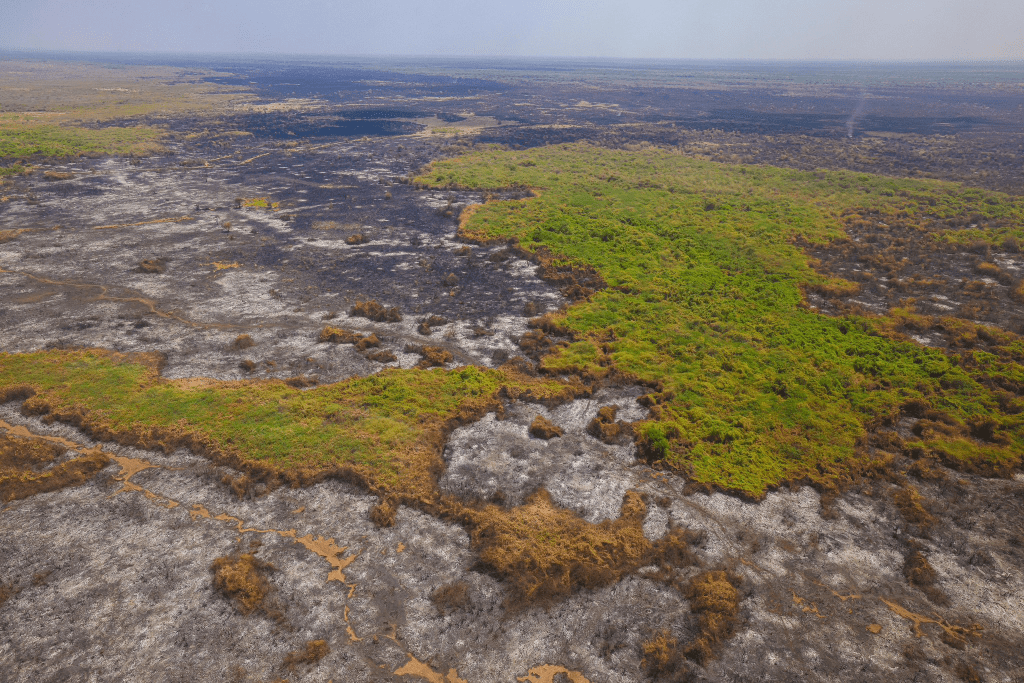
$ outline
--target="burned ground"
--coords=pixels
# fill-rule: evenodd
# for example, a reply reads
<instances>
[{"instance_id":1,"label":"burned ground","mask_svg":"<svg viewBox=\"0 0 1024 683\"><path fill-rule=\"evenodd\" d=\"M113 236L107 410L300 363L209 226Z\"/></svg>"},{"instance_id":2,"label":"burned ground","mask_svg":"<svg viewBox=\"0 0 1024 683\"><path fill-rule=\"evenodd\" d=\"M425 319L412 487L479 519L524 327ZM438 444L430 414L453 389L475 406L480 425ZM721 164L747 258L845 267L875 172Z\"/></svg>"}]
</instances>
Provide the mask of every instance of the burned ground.
<instances>
[{"instance_id":1,"label":"burned ground","mask_svg":"<svg viewBox=\"0 0 1024 683\"><path fill-rule=\"evenodd\" d=\"M545 363L575 340L557 313L612 286L595 271L502 240L480 243L456 238L462 212L486 200L530 198L529 189L430 189L409 182L425 165L494 142L526 147L578 139L626 149L656 145L712 160L943 177L1016 193L1020 133L1015 91L1002 86L1006 73L984 74L996 86L918 83L911 94L869 84L871 105L848 139L847 125L865 86L843 82L815 88L791 74L770 87L750 86L749 74L729 73L737 87L710 88L721 72L680 89L672 74L652 68L633 84L591 71L581 83L524 71L513 77L488 68L351 65L313 78L301 67L234 64L200 82L246 90L244 101L201 112L148 112L123 121L169 130L162 156L10 160L39 167L0 178L0 321L3 353L75 353L75 347L153 353L162 379L198 393L222 382L288 380L286 391L307 397L384 368L502 366L527 380L506 383L486 414L444 424L429 496L418 498L385 477L371 492L360 478L324 478L294 489L194 451L115 428L96 431L114 400L75 427L56 419L73 411L33 415L47 397L14 392L0 409L4 483L49 478L60 483L9 496L0 513L0 673L9 680L419 680L438 681L837 680L1014 680L1021 668L1024 490L1019 473L974 470L915 449L918 440L955 429L959 438L996 443L1000 430L986 422L954 424L927 404L908 405L898 420L867 435L875 465L826 495L792 481L754 502L689 486L686 477L639 460L632 425L652 418L672 398L601 364L578 377L591 385L543 402L523 386L559 379ZM979 350L1012 362L1022 321L1013 241L942 240L943 230L1016 229L957 214L954 224L863 212L842 217L846 238L798 244L820 273L857 284L806 289L807 301L827 315L903 316L883 331L969 359ZM990 378L1010 416L1021 392L1009 374Z\"/></svg>"}]
</instances>

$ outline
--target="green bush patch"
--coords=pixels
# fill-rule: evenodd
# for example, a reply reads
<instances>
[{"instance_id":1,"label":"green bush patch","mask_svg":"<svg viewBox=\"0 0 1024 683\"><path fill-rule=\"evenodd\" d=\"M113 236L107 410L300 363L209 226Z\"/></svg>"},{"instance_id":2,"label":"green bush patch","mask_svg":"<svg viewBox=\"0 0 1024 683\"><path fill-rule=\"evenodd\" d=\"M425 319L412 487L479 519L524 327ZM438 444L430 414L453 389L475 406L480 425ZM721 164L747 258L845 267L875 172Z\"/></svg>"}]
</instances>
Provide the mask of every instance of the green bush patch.
<instances>
[{"instance_id":1,"label":"green bush patch","mask_svg":"<svg viewBox=\"0 0 1024 683\"><path fill-rule=\"evenodd\" d=\"M435 163L416 181L430 185L487 190L532 187L538 196L522 201L493 201L464 214L460 235L473 240L515 240L528 252L557 254L563 264L594 267L608 286L552 320L572 332L575 342L544 357L542 366L551 372L581 372L600 377L613 367L659 389L650 395L652 419L636 427L642 453L685 471L695 482L757 498L783 482L806 481L829 489L856 472L871 456L865 440L871 430L897 422L907 401L921 400L959 426L964 436L925 435L925 447L984 472L1005 473L1017 465L1024 448L1023 419L1000 403L992 374L1021 376L1020 340L1012 335L1000 355L965 364L959 355L923 346L894 332L891 318L827 317L806 307L802 289L811 286L852 290L855 284L818 275L796 243L824 243L845 235L840 217L854 208L938 218L971 214L1000 225L1024 226L1024 206L1018 199L937 181L905 180L846 172L808 172L703 162L665 150L614 151L585 145L563 145L516 152L491 149ZM977 420L992 420L995 442L984 443L968 433ZM993 241L1006 238L1007 228L971 229ZM961 239L956 235L938 234L936 239Z\"/></svg>"}]
</instances>

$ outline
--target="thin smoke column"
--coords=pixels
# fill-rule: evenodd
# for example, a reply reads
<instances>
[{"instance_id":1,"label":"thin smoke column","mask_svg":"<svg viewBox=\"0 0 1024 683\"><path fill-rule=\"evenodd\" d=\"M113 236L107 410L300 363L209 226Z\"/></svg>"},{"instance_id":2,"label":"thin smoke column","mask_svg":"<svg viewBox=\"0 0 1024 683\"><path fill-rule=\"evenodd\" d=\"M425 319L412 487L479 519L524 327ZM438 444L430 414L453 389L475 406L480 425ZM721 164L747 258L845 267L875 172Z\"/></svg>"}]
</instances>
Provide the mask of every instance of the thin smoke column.
<instances>
[{"instance_id":1,"label":"thin smoke column","mask_svg":"<svg viewBox=\"0 0 1024 683\"><path fill-rule=\"evenodd\" d=\"M860 99L854 111L846 122L847 136L850 138L854 137L854 126L857 120L863 115L866 108L867 98L867 92L862 92Z\"/></svg>"}]
</instances>

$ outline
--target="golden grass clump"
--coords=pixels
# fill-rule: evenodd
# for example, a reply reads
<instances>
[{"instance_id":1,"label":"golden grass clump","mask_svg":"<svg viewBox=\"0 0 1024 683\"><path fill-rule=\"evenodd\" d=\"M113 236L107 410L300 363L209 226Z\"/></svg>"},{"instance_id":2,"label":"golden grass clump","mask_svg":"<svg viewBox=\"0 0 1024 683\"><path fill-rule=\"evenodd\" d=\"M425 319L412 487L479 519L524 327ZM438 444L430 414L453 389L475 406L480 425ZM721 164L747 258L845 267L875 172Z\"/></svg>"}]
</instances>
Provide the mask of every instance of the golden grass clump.
<instances>
[{"instance_id":1,"label":"golden grass clump","mask_svg":"<svg viewBox=\"0 0 1024 683\"><path fill-rule=\"evenodd\" d=\"M923 498L915 487L909 484L900 488L893 496L894 503L903 517L908 523L916 525L920 529L925 530L931 527L935 521L934 516L925 509L921 502Z\"/></svg>"},{"instance_id":2,"label":"golden grass clump","mask_svg":"<svg viewBox=\"0 0 1024 683\"><path fill-rule=\"evenodd\" d=\"M400 322L402 317L398 308L394 307L387 308L374 299L370 301L358 301L353 307L350 312L350 316L365 317L377 322Z\"/></svg>"},{"instance_id":3,"label":"golden grass clump","mask_svg":"<svg viewBox=\"0 0 1024 683\"><path fill-rule=\"evenodd\" d=\"M706 571L691 579L684 592L691 605L691 609L698 617L698 636L686 647L686 656L702 665L714 658L719 645L733 635L738 618L740 594L737 588L741 580L738 576L726 571Z\"/></svg>"},{"instance_id":4,"label":"golden grass clump","mask_svg":"<svg viewBox=\"0 0 1024 683\"><path fill-rule=\"evenodd\" d=\"M394 526L400 501L397 495L392 494L386 496L377 504L370 509L370 520L379 527L385 528Z\"/></svg>"},{"instance_id":5,"label":"golden grass clump","mask_svg":"<svg viewBox=\"0 0 1024 683\"><path fill-rule=\"evenodd\" d=\"M241 351L253 347L256 343L249 334L241 334L234 339L230 345L230 350L235 351Z\"/></svg>"},{"instance_id":6,"label":"golden grass clump","mask_svg":"<svg viewBox=\"0 0 1024 683\"><path fill-rule=\"evenodd\" d=\"M317 663L329 654L331 650L326 640L311 640L306 643L305 648L290 652L286 656L283 663L289 670L293 671L300 665L312 665Z\"/></svg>"},{"instance_id":7,"label":"golden grass clump","mask_svg":"<svg viewBox=\"0 0 1024 683\"><path fill-rule=\"evenodd\" d=\"M363 233L357 233L346 238L346 243L350 245L360 245L366 243L368 240Z\"/></svg>"},{"instance_id":8,"label":"golden grass clump","mask_svg":"<svg viewBox=\"0 0 1024 683\"><path fill-rule=\"evenodd\" d=\"M641 664L649 678L660 680L680 681L687 680L689 673L689 668L682 656L682 648L679 647L678 640L671 635L668 630L661 630L642 643L643 658Z\"/></svg>"},{"instance_id":9,"label":"golden grass clump","mask_svg":"<svg viewBox=\"0 0 1024 683\"><path fill-rule=\"evenodd\" d=\"M7 502L83 484L90 479L109 463L109 457L100 451L90 452L45 470L43 468L53 462L68 449L44 441L14 437L0 434L0 502Z\"/></svg>"},{"instance_id":10,"label":"golden grass clump","mask_svg":"<svg viewBox=\"0 0 1024 683\"><path fill-rule=\"evenodd\" d=\"M562 436L563 430L546 418L541 415L537 415L532 422L529 428L529 432L532 436L546 440L556 437Z\"/></svg>"},{"instance_id":11,"label":"golden grass clump","mask_svg":"<svg viewBox=\"0 0 1024 683\"><path fill-rule=\"evenodd\" d=\"M388 350L381 350L379 351L371 352L364 355L369 360L386 364L396 362L397 358L394 353Z\"/></svg>"},{"instance_id":12,"label":"golden grass clump","mask_svg":"<svg viewBox=\"0 0 1024 683\"><path fill-rule=\"evenodd\" d=\"M272 589L266 575L276 569L273 564L260 560L252 553L240 554L237 553L215 559L210 568L213 573L213 586L227 597L244 616L259 610L267 611L266 600Z\"/></svg>"},{"instance_id":13,"label":"golden grass clump","mask_svg":"<svg viewBox=\"0 0 1024 683\"><path fill-rule=\"evenodd\" d=\"M364 351L372 347L378 347L382 341L375 334L365 335L342 328L330 326L326 326L321 332L317 340L322 343L328 342L333 343L352 344L356 346L357 350Z\"/></svg>"},{"instance_id":14,"label":"golden grass clump","mask_svg":"<svg viewBox=\"0 0 1024 683\"><path fill-rule=\"evenodd\" d=\"M509 604L545 603L568 594L576 588L595 588L612 583L650 559L653 547L643 534L642 526L647 507L637 492L627 492L618 519L590 525L573 512L557 506L543 488L535 493L521 506L509 509L494 505L461 511L461 520L469 530L472 544L478 549L482 562L491 567L506 580L510 589Z\"/></svg>"}]
</instances>

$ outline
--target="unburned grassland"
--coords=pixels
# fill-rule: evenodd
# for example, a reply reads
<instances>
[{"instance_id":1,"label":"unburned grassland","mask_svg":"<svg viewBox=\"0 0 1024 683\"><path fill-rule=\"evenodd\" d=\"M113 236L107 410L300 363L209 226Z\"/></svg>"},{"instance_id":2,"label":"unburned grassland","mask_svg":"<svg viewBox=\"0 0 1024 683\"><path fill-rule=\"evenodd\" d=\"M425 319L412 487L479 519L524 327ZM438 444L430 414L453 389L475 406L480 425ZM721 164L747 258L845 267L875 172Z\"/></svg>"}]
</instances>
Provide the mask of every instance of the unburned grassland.
<instances>
[{"instance_id":1,"label":"unburned grassland","mask_svg":"<svg viewBox=\"0 0 1024 683\"><path fill-rule=\"evenodd\" d=\"M488 190L513 187L533 188L538 196L527 200L491 202L463 215L460 236L477 241L512 241L551 265L595 268L608 287L542 324L567 331L573 341L542 358L544 370L600 378L615 369L651 386L652 418L636 426L642 453L686 472L695 482L757 498L783 482L806 481L831 490L870 464L869 434L894 427L905 416L934 425L900 447L909 454L930 456L955 466L989 474L1007 474L1019 465L1024 446L1020 394L1008 396L995 377L1024 378L1024 342L1014 334L981 330L999 341L993 353L967 349L967 355L922 346L903 335L897 316L825 316L807 307L803 289L855 290L855 284L819 275L796 242L823 244L844 236L841 215L854 209L928 221L976 217L969 235L953 229L935 232L928 239L1000 242L1023 234L1024 204L1016 198L937 181L906 180L849 172L809 172L714 163L659 150L622 151L568 144L519 152L487 150L435 163L416 181L427 185Z\"/></svg>"},{"instance_id":2,"label":"unburned grassland","mask_svg":"<svg viewBox=\"0 0 1024 683\"><path fill-rule=\"evenodd\" d=\"M524 377L512 371L466 367L450 370L385 370L375 375L303 391L277 380L226 382L199 379L170 381L159 378L159 358L147 355L126 356L98 350L75 351L44 351L26 354L0 354L0 402L25 397L25 410L81 426L99 438L168 451L184 445L265 479L303 484L333 475L354 480L378 493L397 492L408 498L436 498L436 475L440 468L440 447L450 430L500 407L498 392L529 395L539 400L568 400L581 389L556 380Z\"/></svg>"}]
</instances>

